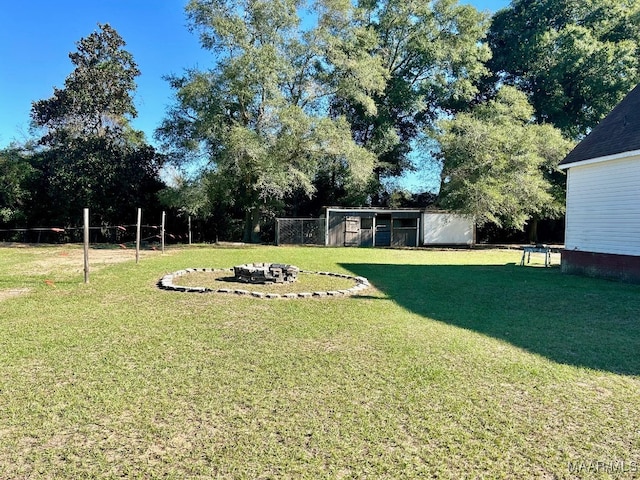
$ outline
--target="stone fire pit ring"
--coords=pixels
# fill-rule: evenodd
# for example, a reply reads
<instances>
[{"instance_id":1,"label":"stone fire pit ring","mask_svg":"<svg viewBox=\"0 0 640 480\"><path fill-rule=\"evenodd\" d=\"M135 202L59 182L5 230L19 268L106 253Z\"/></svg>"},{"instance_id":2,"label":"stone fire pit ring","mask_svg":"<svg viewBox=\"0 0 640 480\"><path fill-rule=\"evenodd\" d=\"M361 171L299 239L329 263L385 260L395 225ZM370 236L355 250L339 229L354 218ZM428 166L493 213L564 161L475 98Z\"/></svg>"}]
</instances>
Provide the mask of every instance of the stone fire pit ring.
<instances>
[{"instance_id":1,"label":"stone fire pit ring","mask_svg":"<svg viewBox=\"0 0 640 480\"><path fill-rule=\"evenodd\" d=\"M369 281L364 277L328 272L317 272L300 270L296 273L332 276L339 278L350 279L354 281L354 286L347 289L321 291L290 293L286 293L282 294L251 291L244 288L220 288L214 289L206 287L194 286L187 286L179 285L179 278L190 273L201 272L207 273L230 272L234 273L234 268L188 268L167 274L162 277L157 284L160 289L171 291L191 293L206 293L229 294L244 296L262 299L296 299L319 298L328 298L343 297L357 294L366 289L370 286Z\"/></svg>"}]
</instances>

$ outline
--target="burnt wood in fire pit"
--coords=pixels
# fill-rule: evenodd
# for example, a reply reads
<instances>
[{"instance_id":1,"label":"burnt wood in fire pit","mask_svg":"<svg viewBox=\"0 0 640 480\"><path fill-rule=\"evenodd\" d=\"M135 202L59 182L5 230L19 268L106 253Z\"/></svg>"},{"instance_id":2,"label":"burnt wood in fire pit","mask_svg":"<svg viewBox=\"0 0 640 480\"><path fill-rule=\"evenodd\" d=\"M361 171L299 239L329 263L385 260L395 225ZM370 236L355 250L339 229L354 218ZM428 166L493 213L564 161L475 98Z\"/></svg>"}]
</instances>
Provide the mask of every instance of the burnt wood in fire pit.
<instances>
[{"instance_id":1,"label":"burnt wood in fire pit","mask_svg":"<svg viewBox=\"0 0 640 480\"><path fill-rule=\"evenodd\" d=\"M296 281L299 271L298 267L292 265L272 263L255 263L234 266L234 277L236 281L247 283L254 283L258 284L267 283L286 283Z\"/></svg>"}]
</instances>

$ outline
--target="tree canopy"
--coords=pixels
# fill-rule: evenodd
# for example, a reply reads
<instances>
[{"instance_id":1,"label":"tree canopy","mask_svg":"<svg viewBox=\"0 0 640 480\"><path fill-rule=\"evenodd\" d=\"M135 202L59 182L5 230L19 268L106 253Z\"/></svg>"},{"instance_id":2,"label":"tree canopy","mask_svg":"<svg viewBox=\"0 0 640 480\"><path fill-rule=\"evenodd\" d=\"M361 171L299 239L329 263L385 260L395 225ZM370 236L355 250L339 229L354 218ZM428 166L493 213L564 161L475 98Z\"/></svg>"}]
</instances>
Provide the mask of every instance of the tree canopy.
<instances>
[{"instance_id":1,"label":"tree canopy","mask_svg":"<svg viewBox=\"0 0 640 480\"><path fill-rule=\"evenodd\" d=\"M38 190L39 216L50 222L73 223L85 206L95 209L101 222L117 221L140 204L148 205L161 185L158 174L162 159L144 140L144 133L133 130L129 121L137 115L133 100L136 76L140 73L130 53L124 49L125 42L109 24L98 24L99 30L77 42L77 51L69 53L74 69L65 81L64 88L55 88L51 98L33 102L31 114L33 126L44 131L38 143L40 147L30 161L40 171Z\"/></svg>"},{"instance_id":2,"label":"tree canopy","mask_svg":"<svg viewBox=\"0 0 640 480\"><path fill-rule=\"evenodd\" d=\"M588 133L640 80L640 0L515 0L506 8L495 14L487 39L494 55L488 65L498 76L498 81L516 86L527 93L539 123L550 123L561 129L568 137L575 138Z\"/></svg>"},{"instance_id":3,"label":"tree canopy","mask_svg":"<svg viewBox=\"0 0 640 480\"><path fill-rule=\"evenodd\" d=\"M121 36L107 23L80 41L69 55L73 68L62 87L54 89L52 97L32 102L31 116L37 142L0 152L0 222L71 223L85 205L101 212L100 222L115 221L140 204L153 208L161 185L159 173L167 158L182 174L180 181L165 189L159 198L167 207L221 224L242 216L245 241L259 241L262 220L277 215L318 215L321 205L429 205L437 194L440 206L476 215L478 222L520 229L539 218L556 217L563 211L564 176L555 167L574 141L586 134L640 79L640 0L515 0L491 17L455 0L313 0L190 0L185 8L190 29L211 54L211 65L168 77L176 96L155 134L164 151L161 156L131 124L137 115L134 98L139 69ZM391 185L415 167L416 163L441 171L440 191L402 192Z\"/></svg>"},{"instance_id":4,"label":"tree canopy","mask_svg":"<svg viewBox=\"0 0 640 480\"><path fill-rule=\"evenodd\" d=\"M22 149L16 146L0 150L0 222L7 224L18 224L26 220L28 215L28 207L33 196L30 183L36 174L35 170L30 163L28 157Z\"/></svg>"},{"instance_id":5,"label":"tree canopy","mask_svg":"<svg viewBox=\"0 0 640 480\"><path fill-rule=\"evenodd\" d=\"M118 33L108 24L98 24L99 30L77 42L77 51L69 53L69 57L74 67L72 73L68 76L62 89L55 88L51 98L33 102L31 116L33 125L47 130L40 142L51 145L65 137L77 138L92 136L120 135L129 128L129 120L137 115L131 93L136 89L135 79L140 73L130 53L124 49L125 43Z\"/></svg>"},{"instance_id":6,"label":"tree canopy","mask_svg":"<svg viewBox=\"0 0 640 480\"><path fill-rule=\"evenodd\" d=\"M317 26L308 30L302 29L298 11L303 3L289 0L271 1L219 0L214 2L193 0L186 7L193 29L199 31L203 46L216 54L213 68L207 72L193 71L182 77L171 79L177 93L177 102L157 133L179 158L187 158L195 152L206 155L209 165L209 175L213 175L245 213L245 240L258 240L260 214L298 191L310 196L315 191L313 180L320 169L337 164L345 167L343 181L353 188L360 188L370 177L375 157L350 139L348 124L342 117L330 118L323 114L330 94L339 92L355 102L374 108L366 90L378 91L384 87L383 72L363 48L370 40L367 30L349 26L353 9L348 3L328 2L316 4Z\"/></svg>"},{"instance_id":7,"label":"tree canopy","mask_svg":"<svg viewBox=\"0 0 640 480\"><path fill-rule=\"evenodd\" d=\"M512 87L505 86L498 93L495 99L476 106L472 111L441 122L442 133L438 137L441 150L439 156L442 162L442 175L441 198L442 206L473 215L479 224L490 222L502 227L522 230L531 218L555 218L564 212L564 193L551 178L557 170L557 165L572 147L572 143L564 138L559 130L550 125L540 125L533 123L533 109L528 103L525 95Z\"/></svg>"},{"instance_id":8,"label":"tree canopy","mask_svg":"<svg viewBox=\"0 0 640 480\"><path fill-rule=\"evenodd\" d=\"M387 81L383 90L371 93L375 108L366 108L339 94L332 100L333 112L347 116L355 140L377 156L376 173L378 178L398 176L413 168L410 156L416 145L413 141L443 113L450 113L466 107L467 103L477 94L477 82L488 73L484 64L490 56L489 48L482 41L486 32L488 18L471 6L458 4L456 0L437 0L433 2L423 2L411 0L370 0L360 2L361 14L360 24L376 37L370 53L381 64Z\"/></svg>"}]
</instances>

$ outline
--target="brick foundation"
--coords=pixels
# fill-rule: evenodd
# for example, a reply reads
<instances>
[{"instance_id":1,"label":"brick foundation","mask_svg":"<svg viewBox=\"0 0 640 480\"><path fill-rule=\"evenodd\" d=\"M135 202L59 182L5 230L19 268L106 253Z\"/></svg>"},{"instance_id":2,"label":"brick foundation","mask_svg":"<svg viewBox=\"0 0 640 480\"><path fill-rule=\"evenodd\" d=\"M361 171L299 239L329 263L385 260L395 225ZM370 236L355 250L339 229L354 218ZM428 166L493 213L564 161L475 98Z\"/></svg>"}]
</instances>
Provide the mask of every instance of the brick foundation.
<instances>
[{"instance_id":1,"label":"brick foundation","mask_svg":"<svg viewBox=\"0 0 640 480\"><path fill-rule=\"evenodd\" d=\"M563 273L584 275L592 277L606 278L616 280L632 283L640 283L640 256L608 254L569 250L563 250L561 253L561 265Z\"/></svg>"}]
</instances>

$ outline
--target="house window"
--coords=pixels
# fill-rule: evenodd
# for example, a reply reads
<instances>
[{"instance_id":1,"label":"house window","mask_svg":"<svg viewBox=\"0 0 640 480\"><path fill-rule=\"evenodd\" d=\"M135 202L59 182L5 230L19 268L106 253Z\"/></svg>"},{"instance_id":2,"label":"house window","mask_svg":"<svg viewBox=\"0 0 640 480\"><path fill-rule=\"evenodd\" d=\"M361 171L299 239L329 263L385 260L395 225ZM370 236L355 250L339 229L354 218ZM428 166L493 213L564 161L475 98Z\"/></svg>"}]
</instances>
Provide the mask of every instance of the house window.
<instances>
[{"instance_id":1,"label":"house window","mask_svg":"<svg viewBox=\"0 0 640 480\"><path fill-rule=\"evenodd\" d=\"M361 220L361 229L372 229L373 227L373 218L371 217L362 217Z\"/></svg>"}]
</instances>

